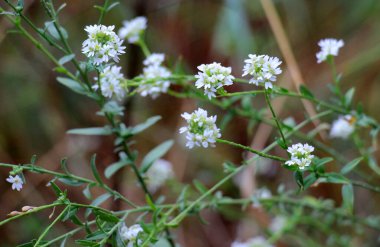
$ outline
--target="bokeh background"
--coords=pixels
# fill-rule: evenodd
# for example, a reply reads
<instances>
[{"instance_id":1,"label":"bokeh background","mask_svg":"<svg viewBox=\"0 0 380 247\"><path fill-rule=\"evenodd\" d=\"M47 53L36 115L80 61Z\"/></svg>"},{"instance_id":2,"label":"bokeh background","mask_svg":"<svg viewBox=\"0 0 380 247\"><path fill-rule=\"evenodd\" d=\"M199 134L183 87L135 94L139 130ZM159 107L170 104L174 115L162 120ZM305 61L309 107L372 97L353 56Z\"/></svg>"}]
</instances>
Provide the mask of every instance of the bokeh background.
<instances>
[{"instance_id":1,"label":"bokeh background","mask_svg":"<svg viewBox=\"0 0 380 247\"><path fill-rule=\"evenodd\" d=\"M70 168L74 173L90 177L89 164L90 155L98 153L98 165L102 170L118 158L113 153L113 138L107 137L68 136L65 132L72 128L99 126L105 124L104 119L94 114L99 110L94 102L72 92L56 82L57 73L52 70L53 64L19 34L12 32L12 26L5 18L0 17L0 161L6 163L27 163L35 153L38 157L38 164L49 169L59 169L60 159L67 157ZM192 0L123 1L105 17L104 24L120 27L123 20L142 15L148 17L147 43L152 51L166 53L169 67L194 75L197 65L216 61L232 67L233 74L240 78L244 60L249 53L267 54L284 58L278 44L284 41L276 40L268 19L274 18L264 11L259 0ZM328 1L287 0L274 2L278 14L305 83L318 97L328 100L330 96L327 86L331 79L327 65L316 63L315 54L318 50L318 39L329 37L343 39L345 44L337 59L338 69L343 75L342 88L356 87L355 101L361 101L365 111L379 121L380 87L380 0L348 1L344 0ZM154 115L162 115L162 121L137 138L135 146L140 152L140 158L152 148L166 139L176 139L176 146L164 157L174 164L177 182L162 191L170 200L175 195L178 182L188 183L197 178L209 187L223 176L222 161L227 160L238 163L243 159L241 151L221 145L214 149L187 151L177 130L183 123L179 113L192 110L200 104L192 100L176 99L167 95L163 95L155 100L138 96L125 102L126 112L123 120L129 125L136 124ZM207 210L202 215L210 224L204 225L195 217L189 219L175 232L182 246L229 246L234 239L243 239L260 233L256 223L262 221L258 212L240 214L239 210L221 213ZM6 218L6 214L25 205L40 205L55 200L54 194L46 185L51 177L44 175L26 174L27 183L21 192L12 191L5 181L9 170L0 169L0 220ZM295 188L292 175L267 162L257 171L250 169L221 188L224 194L236 197L250 195L257 187L266 186L274 191L282 183L288 188ZM103 1L69 0L60 17L61 23L68 31L71 45L81 59L81 43L85 38L84 26L97 22L98 12L93 6ZM42 228L48 224L50 211L19 220L0 228L0 246L14 246L38 236ZM276 134L272 129L250 123L240 117L225 126L223 133L224 138L248 145L252 144L261 147L271 142ZM128 170L109 182L110 186L117 188L134 201L144 202L140 189L135 186L134 177ZM128 45L126 54L121 61L126 76L131 77L141 74L143 54L137 47ZM357 213L365 215L379 213L379 197L363 190L358 190L356 208ZM293 116L297 123L304 119L305 110L298 100L288 100L275 103L281 118ZM38 26L42 26L47 17L39 1L25 0L26 7L24 11ZM330 198L340 204L340 189L336 186L321 186L310 191L316 197ZM294 89L294 81L288 70L288 66L285 62L282 67L284 71L279 82L282 86ZM328 143L334 145L347 157L355 157L354 149L348 143L338 141ZM70 188L69 195L73 201L87 202L80 188ZM363 241L370 246L376 246L375 241L379 234L371 231ZM68 223L59 225L50 236L67 231L72 225ZM104 206L116 210L126 205L108 201ZM265 105L262 98L253 100L252 107L259 108ZM248 88L237 85L228 88L228 91L240 91ZM223 119L224 112L209 106L210 110ZM65 1L53 1L58 6ZM58 58L63 55L54 51ZM290 246L283 242L280 246Z\"/></svg>"}]
</instances>

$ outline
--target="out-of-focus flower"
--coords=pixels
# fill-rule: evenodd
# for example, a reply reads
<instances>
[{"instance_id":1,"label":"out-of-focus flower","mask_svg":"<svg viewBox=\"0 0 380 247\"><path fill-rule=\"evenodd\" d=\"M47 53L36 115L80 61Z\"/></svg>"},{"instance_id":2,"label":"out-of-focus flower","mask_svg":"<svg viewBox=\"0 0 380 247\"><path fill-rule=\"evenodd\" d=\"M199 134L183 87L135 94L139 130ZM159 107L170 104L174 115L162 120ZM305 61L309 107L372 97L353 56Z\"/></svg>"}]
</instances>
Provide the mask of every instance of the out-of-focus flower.
<instances>
[{"instance_id":1,"label":"out-of-focus flower","mask_svg":"<svg viewBox=\"0 0 380 247\"><path fill-rule=\"evenodd\" d=\"M111 59L118 63L120 55L124 53L125 46L122 46L123 41L119 38L113 30L115 26L93 25L89 25L91 26L86 26L85 30L88 34L88 38L83 42L82 47L82 53L92 60L93 64L98 65L106 63Z\"/></svg>"},{"instance_id":2,"label":"out-of-focus flower","mask_svg":"<svg viewBox=\"0 0 380 247\"><path fill-rule=\"evenodd\" d=\"M328 39L323 39L318 42L319 47L320 45L321 50L316 54L317 62L320 63L324 61L326 61L329 56L337 56L339 52L339 49L344 46L344 44L343 40L339 40L331 38L326 38Z\"/></svg>"},{"instance_id":3,"label":"out-of-focus flower","mask_svg":"<svg viewBox=\"0 0 380 247\"><path fill-rule=\"evenodd\" d=\"M129 243L133 243L130 246L133 246L133 244L137 239L140 233L144 231L143 230L139 224L135 224L129 227L128 227L125 225L122 226L120 230L120 234L121 238L125 241L129 241Z\"/></svg>"},{"instance_id":4,"label":"out-of-focus flower","mask_svg":"<svg viewBox=\"0 0 380 247\"><path fill-rule=\"evenodd\" d=\"M232 85L234 77L231 74L231 67L224 67L219 63L215 62L211 64L203 64L197 67L201 71L194 77L198 79L195 84L197 88L204 88L204 91L210 100L212 97L216 97L216 93L218 89L224 86Z\"/></svg>"},{"instance_id":5,"label":"out-of-focus flower","mask_svg":"<svg viewBox=\"0 0 380 247\"><path fill-rule=\"evenodd\" d=\"M257 208L261 206L260 200L265 199L270 199L272 196L272 194L270 190L265 187L264 187L256 190L252 198L253 202L253 206Z\"/></svg>"},{"instance_id":6,"label":"out-of-focus flower","mask_svg":"<svg viewBox=\"0 0 380 247\"><path fill-rule=\"evenodd\" d=\"M355 125L355 121L356 121L354 117L350 115L344 115L346 116L341 116L336 120L332 123L332 126L330 132L330 137L333 138L338 138L347 139L353 132L355 128L354 123Z\"/></svg>"},{"instance_id":7,"label":"out-of-focus flower","mask_svg":"<svg viewBox=\"0 0 380 247\"><path fill-rule=\"evenodd\" d=\"M291 155L291 159L285 162L285 164L290 166L295 165L299 167L302 171L306 167L310 165L312 160L314 157L314 155L310 154L314 151L314 147L307 144L303 144L299 143L293 145L287 149L288 153L292 154Z\"/></svg>"},{"instance_id":8,"label":"out-of-focus flower","mask_svg":"<svg viewBox=\"0 0 380 247\"><path fill-rule=\"evenodd\" d=\"M139 39L139 37L147 27L147 21L146 17L142 17L140 16L128 21L124 21L123 23L123 27L119 29L118 36L122 39L128 40L129 43L136 43Z\"/></svg>"},{"instance_id":9,"label":"out-of-focus flower","mask_svg":"<svg viewBox=\"0 0 380 247\"><path fill-rule=\"evenodd\" d=\"M99 83L92 86L94 90L98 90L99 88L99 84L100 84L100 88L101 92L104 97L111 98L114 96L118 99L120 100L125 96L125 92L126 90L123 86L123 81L124 83L125 79L123 75L120 71L121 71L121 67L117 66L108 66L100 73L100 77L99 78L95 78L96 81L99 80Z\"/></svg>"},{"instance_id":10,"label":"out-of-focus flower","mask_svg":"<svg viewBox=\"0 0 380 247\"><path fill-rule=\"evenodd\" d=\"M165 160L162 159L158 159L160 160L155 161L151 167L148 170L146 174L147 178L147 183L149 191L153 193L165 183L166 181L174 176L174 174L171 163Z\"/></svg>"},{"instance_id":11,"label":"out-of-focus flower","mask_svg":"<svg viewBox=\"0 0 380 247\"><path fill-rule=\"evenodd\" d=\"M282 216L276 216L272 221L269 226L270 231L274 234L282 231L286 225L287 219L286 217Z\"/></svg>"},{"instance_id":12,"label":"out-of-focus flower","mask_svg":"<svg viewBox=\"0 0 380 247\"><path fill-rule=\"evenodd\" d=\"M275 57L271 57L267 55L259 55L249 54L249 58L244 61L245 65L243 69L243 75L241 76L251 75L252 77L249 82L258 85L263 85L266 89L273 88L272 82L276 81L278 75L282 73L282 71L279 67L282 61Z\"/></svg>"},{"instance_id":13,"label":"out-of-focus flower","mask_svg":"<svg viewBox=\"0 0 380 247\"><path fill-rule=\"evenodd\" d=\"M215 124L217 116L213 116L207 117L208 112L203 109L199 108L190 114L188 113L183 113L181 116L187 121L188 125L184 127L180 128L180 133L186 133L186 137L187 141L186 146L191 149L195 146L202 147L206 148L210 146L213 147L215 146L216 139L221 137L220 130Z\"/></svg>"},{"instance_id":14,"label":"out-of-focus flower","mask_svg":"<svg viewBox=\"0 0 380 247\"><path fill-rule=\"evenodd\" d=\"M273 245L269 243L267 239L262 236L258 236L247 240L248 241L243 242L235 241L231 244L231 247L273 247Z\"/></svg>"},{"instance_id":15,"label":"out-of-focus flower","mask_svg":"<svg viewBox=\"0 0 380 247\"><path fill-rule=\"evenodd\" d=\"M147 65L143 70L143 74L142 76L144 80L142 82L139 86L138 90L141 96L145 97L149 95L154 99L158 97L162 93L166 93L170 85L170 81L161 79L166 78L171 76L171 72L167 68L162 65L165 57L164 54L152 54L145 59L143 63Z\"/></svg>"},{"instance_id":16,"label":"out-of-focus flower","mask_svg":"<svg viewBox=\"0 0 380 247\"><path fill-rule=\"evenodd\" d=\"M12 184L12 189L15 190L20 191L22 189L23 185L23 181L19 175L15 175L14 177L10 175L9 176L6 180L8 182Z\"/></svg>"}]
</instances>

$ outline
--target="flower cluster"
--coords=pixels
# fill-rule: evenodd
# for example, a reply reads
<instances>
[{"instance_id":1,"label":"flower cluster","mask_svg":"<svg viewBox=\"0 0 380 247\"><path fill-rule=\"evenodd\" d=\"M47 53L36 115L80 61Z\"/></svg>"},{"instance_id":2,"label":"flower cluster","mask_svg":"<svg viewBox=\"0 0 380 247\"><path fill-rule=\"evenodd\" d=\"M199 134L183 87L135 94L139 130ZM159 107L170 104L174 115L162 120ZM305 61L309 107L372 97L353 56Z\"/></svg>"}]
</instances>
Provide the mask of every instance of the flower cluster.
<instances>
[{"instance_id":1,"label":"flower cluster","mask_svg":"<svg viewBox=\"0 0 380 247\"><path fill-rule=\"evenodd\" d=\"M242 242L238 241L234 241L231 245L231 247L273 247L273 245L268 242L268 240L261 236L257 236L247 240L248 241Z\"/></svg>"},{"instance_id":2,"label":"flower cluster","mask_svg":"<svg viewBox=\"0 0 380 247\"><path fill-rule=\"evenodd\" d=\"M142 241L138 239L139 234L144 231L143 230L139 224L135 224L129 227L128 227L125 225L122 226L120 230L120 234L121 238L125 241L128 241L128 243L127 247L133 247L135 242L139 243Z\"/></svg>"},{"instance_id":3,"label":"flower cluster","mask_svg":"<svg viewBox=\"0 0 380 247\"><path fill-rule=\"evenodd\" d=\"M210 100L212 97L216 97L215 93L216 93L218 89L224 86L232 85L233 83L234 76L231 75L231 67L224 67L219 63L215 62L211 64L203 64L197 67L201 71L194 77L198 79L195 84L197 88L204 88L204 92Z\"/></svg>"},{"instance_id":4,"label":"flower cluster","mask_svg":"<svg viewBox=\"0 0 380 247\"><path fill-rule=\"evenodd\" d=\"M158 97L162 93L166 93L170 85L170 81L166 80L159 80L159 78L166 78L171 76L171 72L165 67L162 64L165 58L164 54L156 54L154 53L147 57L143 62L146 66L143 70L143 74L142 76L144 80L140 86L138 90L141 96L145 97L149 95L154 99Z\"/></svg>"},{"instance_id":5,"label":"flower cluster","mask_svg":"<svg viewBox=\"0 0 380 247\"><path fill-rule=\"evenodd\" d=\"M147 178L147 183L149 191L153 193L160 187L165 183L165 181L173 177L174 175L171 163L165 160L161 159L160 159L156 161L155 161L151 167L149 169L146 174Z\"/></svg>"},{"instance_id":6,"label":"flower cluster","mask_svg":"<svg viewBox=\"0 0 380 247\"><path fill-rule=\"evenodd\" d=\"M346 116L341 116L336 120L333 123L330 132L330 137L333 138L338 138L347 139L355 129L354 125L356 120L355 119L353 116L349 115L344 115Z\"/></svg>"},{"instance_id":7,"label":"flower cluster","mask_svg":"<svg viewBox=\"0 0 380 247\"><path fill-rule=\"evenodd\" d=\"M129 21L124 21L123 23L123 27L119 29L119 30L118 34L121 39L127 39L129 43L134 43L138 42L140 34L147 28L147 21L146 17L137 17Z\"/></svg>"},{"instance_id":8,"label":"flower cluster","mask_svg":"<svg viewBox=\"0 0 380 247\"><path fill-rule=\"evenodd\" d=\"M94 90L98 90L100 85L100 88L101 92L104 97L111 98L114 96L118 99L121 100L125 95L125 90L123 86L123 81L124 83L125 79L123 75L120 71L121 71L121 67L117 66L107 66L100 75L99 78L95 78L95 80L99 80L99 84L92 85Z\"/></svg>"},{"instance_id":9,"label":"flower cluster","mask_svg":"<svg viewBox=\"0 0 380 247\"><path fill-rule=\"evenodd\" d=\"M317 62L320 63L324 61L326 61L329 56L337 56L340 48L344 46L344 44L343 40L339 40L330 38L326 39L323 39L318 42L319 47L320 45L321 50L316 54Z\"/></svg>"},{"instance_id":10,"label":"flower cluster","mask_svg":"<svg viewBox=\"0 0 380 247\"><path fill-rule=\"evenodd\" d=\"M12 184L12 189L15 190L19 191L21 190L23 186L23 182L22 178L18 175L15 175L14 177L10 175L6 180L8 182Z\"/></svg>"},{"instance_id":11,"label":"flower cluster","mask_svg":"<svg viewBox=\"0 0 380 247\"><path fill-rule=\"evenodd\" d=\"M207 117L208 112L200 108L199 109L190 114L188 113L183 113L181 116L188 122L188 126L180 128L180 133L186 133L186 137L187 141L186 146L191 149L195 146L202 147L206 148L210 146L213 147L215 146L216 139L221 137L220 130L215 124L217 116L213 116Z\"/></svg>"},{"instance_id":12,"label":"flower cluster","mask_svg":"<svg viewBox=\"0 0 380 247\"><path fill-rule=\"evenodd\" d=\"M119 62L119 55L124 53L125 46L122 46L123 41L119 38L113 30L115 26L93 25L89 25L91 26L86 26L85 30L88 34L88 38L83 42L82 47L82 51L88 58L92 59L93 64L98 65L106 63L112 58L115 62Z\"/></svg>"},{"instance_id":13,"label":"flower cluster","mask_svg":"<svg viewBox=\"0 0 380 247\"><path fill-rule=\"evenodd\" d=\"M314 151L314 147L307 144L303 144L299 143L293 145L287 149L287 152L291 154L291 159L285 162L285 164L291 166L295 165L299 167L302 171L306 167L310 165L312 160L314 157L314 155L310 154Z\"/></svg>"},{"instance_id":14,"label":"flower cluster","mask_svg":"<svg viewBox=\"0 0 380 247\"><path fill-rule=\"evenodd\" d=\"M243 69L243 75L241 76L251 75L252 77L249 82L257 85L263 85L267 89L273 87L272 82L276 81L278 75L282 73L282 71L279 67L282 62L276 57L272 57L265 55L257 55L249 54L249 58L244 61L245 65Z\"/></svg>"}]
</instances>

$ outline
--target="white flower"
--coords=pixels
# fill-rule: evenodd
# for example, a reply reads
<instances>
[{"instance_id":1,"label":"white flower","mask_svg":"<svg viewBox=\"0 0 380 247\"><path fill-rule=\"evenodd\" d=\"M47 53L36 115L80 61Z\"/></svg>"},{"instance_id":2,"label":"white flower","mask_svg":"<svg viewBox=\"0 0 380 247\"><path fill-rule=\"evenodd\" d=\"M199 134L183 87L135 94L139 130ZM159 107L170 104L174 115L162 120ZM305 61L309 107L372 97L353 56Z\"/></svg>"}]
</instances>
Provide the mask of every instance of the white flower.
<instances>
[{"instance_id":1,"label":"white flower","mask_svg":"<svg viewBox=\"0 0 380 247\"><path fill-rule=\"evenodd\" d=\"M336 120L333 123L330 132L330 137L333 138L338 138L347 139L351 134L354 131L355 127L354 128L355 119L354 117L350 115L345 115L347 116L341 116Z\"/></svg>"},{"instance_id":2,"label":"white flower","mask_svg":"<svg viewBox=\"0 0 380 247\"><path fill-rule=\"evenodd\" d=\"M121 71L121 67L115 66L109 66L104 69L102 73L100 73L99 82L100 84L100 88L102 95L108 98L113 98L111 97L116 96L117 99L121 100L125 95L125 90L123 87L123 83L125 79L123 75L120 71ZM94 90L98 90L99 89L99 85L97 84L96 84L92 86ZM96 82L99 79L95 78Z\"/></svg>"},{"instance_id":3,"label":"white flower","mask_svg":"<svg viewBox=\"0 0 380 247\"><path fill-rule=\"evenodd\" d=\"M287 152L291 154L291 159L285 162L285 164L291 166L295 165L299 167L302 171L306 167L310 165L312 160L314 157L314 155L310 154L314 151L314 147L307 144L303 144L299 143L293 145L287 149Z\"/></svg>"},{"instance_id":4,"label":"white flower","mask_svg":"<svg viewBox=\"0 0 380 247\"><path fill-rule=\"evenodd\" d=\"M143 232L143 230L139 224L135 224L129 227L128 227L125 225L123 225L120 231L120 235L123 240L125 241L129 241L133 243L135 242L138 237L139 233Z\"/></svg>"},{"instance_id":5,"label":"white flower","mask_svg":"<svg viewBox=\"0 0 380 247\"><path fill-rule=\"evenodd\" d=\"M149 191L153 193L160 187L165 183L165 181L173 177L174 173L172 169L172 164L166 160L160 159L156 161L155 161L151 167L149 169L146 174L147 178L147 183Z\"/></svg>"},{"instance_id":6,"label":"white flower","mask_svg":"<svg viewBox=\"0 0 380 247\"><path fill-rule=\"evenodd\" d=\"M121 39L127 39L129 43L136 43L139 39L140 34L147 28L147 21L146 17L137 17L133 19L128 21L124 21L123 23L123 27L119 29L119 30L118 34Z\"/></svg>"},{"instance_id":7,"label":"white flower","mask_svg":"<svg viewBox=\"0 0 380 247\"><path fill-rule=\"evenodd\" d=\"M285 227L287 222L287 218L283 216L276 216L271 222L269 226L270 231L274 234L279 232L283 231L284 227Z\"/></svg>"},{"instance_id":8,"label":"white flower","mask_svg":"<svg viewBox=\"0 0 380 247\"><path fill-rule=\"evenodd\" d=\"M122 46L123 41L119 38L113 30L115 26L93 25L89 25L91 26L86 26L85 30L88 34L88 38L83 42L82 47L82 53L92 60L95 65L99 65L103 63L107 63L111 58L116 62L120 61L118 56L124 53L125 46Z\"/></svg>"},{"instance_id":9,"label":"white flower","mask_svg":"<svg viewBox=\"0 0 380 247\"><path fill-rule=\"evenodd\" d=\"M224 67L219 63L215 62L211 64L203 64L197 67L201 72L197 72L199 74L194 77L198 79L195 84L197 88L204 88L204 92L210 100L212 97L216 97L215 92L220 88L224 86L232 85L233 84L232 80L235 78L231 74L231 67Z\"/></svg>"},{"instance_id":10,"label":"white flower","mask_svg":"<svg viewBox=\"0 0 380 247\"><path fill-rule=\"evenodd\" d=\"M327 60L328 56L337 56L340 48L344 46L344 44L343 40L339 40L331 38L326 38L328 39L323 39L318 42L319 47L320 45L321 50L316 54L317 62L320 63Z\"/></svg>"},{"instance_id":11,"label":"white flower","mask_svg":"<svg viewBox=\"0 0 380 247\"><path fill-rule=\"evenodd\" d=\"M283 62L276 57L271 57L267 55L257 55L249 54L249 58L244 61L245 63L243 70L243 76L249 75L253 76L249 82L258 85L263 85L267 89L273 87L272 82L276 81L278 75L282 73L282 71L278 66Z\"/></svg>"},{"instance_id":12,"label":"white flower","mask_svg":"<svg viewBox=\"0 0 380 247\"><path fill-rule=\"evenodd\" d=\"M188 125L184 127L180 128L180 133L186 133L186 137L187 141L186 146L191 149L195 146L202 147L206 148L210 146L213 147L215 146L216 139L221 137L220 130L215 124L217 116L213 116L207 117L207 111L200 108L199 109L190 114L188 113L183 113L181 116L187 121Z\"/></svg>"},{"instance_id":13,"label":"white flower","mask_svg":"<svg viewBox=\"0 0 380 247\"><path fill-rule=\"evenodd\" d=\"M264 187L263 188L257 189L254 194L252 200L253 198L253 207L255 207L257 208L261 206L260 200L264 199L268 199L272 197L272 194L270 190Z\"/></svg>"},{"instance_id":14,"label":"white flower","mask_svg":"<svg viewBox=\"0 0 380 247\"><path fill-rule=\"evenodd\" d=\"M9 176L6 180L7 182L12 183L12 189L15 190L19 191L21 190L23 186L23 182L20 176L18 175L14 176L14 177L10 175Z\"/></svg>"},{"instance_id":15,"label":"white flower","mask_svg":"<svg viewBox=\"0 0 380 247\"><path fill-rule=\"evenodd\" d=\"M162 64L165 59L165 54L157 53L153 53L147 57L143 62L143 63L145 66L156 65L158 66Z\"/></svg>"},{"instance_id":16,"label":"white flower","mask_svg":"<svg viewBox=\"0 0 380 247\"><path fill-rule=\"evenodd\" d=\"M170 85L170 81L166 80L158 80L158 78L166 78L171 76L171 72L165 67L161 65L164 59L164 54L153 54L144 60L144 64L148 66L143 69L143 75L144 81L140 85L138 89L141 96L145 97L149 95L154 99L158 97L162 93L166 93Z\"/></svg>"},{"instance_id":17,"label":"white flower","mask_svg":"<svg viewBox=\"0 0 380 247\"><path fill-rule=\"evenodd\" d=\"M261 236L256 236L258 237L254 237L244 242L234 241L231 245L231 247L273 247L273 245L268 242L268 240Z\"/></svg>"}]
</instances>

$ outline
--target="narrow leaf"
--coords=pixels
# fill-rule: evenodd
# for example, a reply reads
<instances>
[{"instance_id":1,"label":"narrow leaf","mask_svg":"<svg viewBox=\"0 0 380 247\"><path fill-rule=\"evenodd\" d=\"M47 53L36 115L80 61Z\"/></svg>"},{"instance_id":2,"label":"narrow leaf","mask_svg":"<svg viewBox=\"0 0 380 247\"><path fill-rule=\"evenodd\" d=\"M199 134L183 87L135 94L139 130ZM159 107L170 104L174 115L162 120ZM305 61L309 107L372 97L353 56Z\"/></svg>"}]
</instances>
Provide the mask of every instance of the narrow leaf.
<instances>
[{"instance_id":1,"label":"narrow leaf","mask_svg":"<svg viewBox=\"0 0 380 247\"><path fill-rule=\"evenodd\" d=\"M156 147L149 152L144 158L141 165L141 169L140 169L142 173L145 173L155 161L163 156L172 146L174 142L173 140L168 140L161 144Z\"/></svg>"},{"instance_id":2,"label":"narrow leaf","mask_svg":"<svg viewBox=\"0 0 380 247\"><path fill-rule=\"evenodd\" d=\"M342 206L351 214L353 213L354 201L354 195L353 186L350 184L346 184L342 186L342 192L343 204Z\"/></svg>"},{"instance_id":3,"label":"narrow leaf","mask_svg":"<svg viewBox=\"0 0 380 247\"><path fill-rule=\"evenodd\" d=\"M310 98L314 98L314 96L311 92L306 86L302 85L300 87L300 93L305 96Z\"/></svg>"},{"instance_id":4,"label":"narrow leaf","mask_svg":"<svg viewBox=\"0 0 380 247\"><path fill-rule=\"evenodd\" d=\"M161 119L161 116L154 116L145 121L144 123L136 125L137 126L132 127L131 134L134 134L132 135L139 133L155 124L157 122Z\"/></svg>"},{"instance_id":5,"label":"narrow leaf","mask_svg":"<svg viewBox=\"0 0 380 247\"><path fill-rule=\"evenodd\" d=\"M106 178L109 178L119 170L125 166L131 163L130 162L129 160L122 160L120 161L119 161L110 165L105 169L104 174Z\"/></svg>"},{"instance_id":6,"label":"narrow leaf","mask_svg":"<svg viewBox=\"0 0 380 247\"><path fill-rule=\"evenodd\" d=\"M66 132L69 134L86 135L111 135L112 133L112 129L106 126L107 127L98 127L84 128L72 129Z\"/></svg>"},{"instance_id":7,"label":"narrow leaf","mask_svg":"<svg viewBox=\"0 0 380 247\"><path fill-rule=\"evenodd\" d=\"M351 170L355 169L355 168L363 159L363 157L358 157L360 158L357 158L351 161L342 168L341 171L342 174L346 174L350 172Z\"/></svg>"},{"instance_id":8,"label":"narrow leaf","mask_svg":"<svg viewBox=\"0 0 380 247\"><path fill-rule=\"evenodd\" d=\"M70 54L68 55L67 55L63 57L58 61L60 65L62 65L72 60L73 58L74 60L75 54Z\"/></svg>"}]
</instances>

